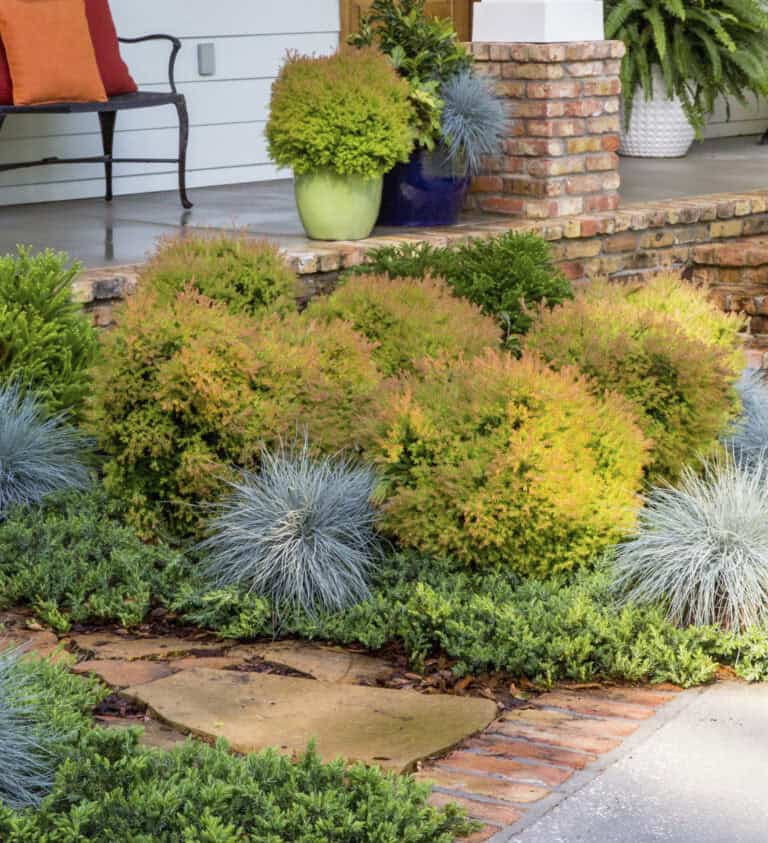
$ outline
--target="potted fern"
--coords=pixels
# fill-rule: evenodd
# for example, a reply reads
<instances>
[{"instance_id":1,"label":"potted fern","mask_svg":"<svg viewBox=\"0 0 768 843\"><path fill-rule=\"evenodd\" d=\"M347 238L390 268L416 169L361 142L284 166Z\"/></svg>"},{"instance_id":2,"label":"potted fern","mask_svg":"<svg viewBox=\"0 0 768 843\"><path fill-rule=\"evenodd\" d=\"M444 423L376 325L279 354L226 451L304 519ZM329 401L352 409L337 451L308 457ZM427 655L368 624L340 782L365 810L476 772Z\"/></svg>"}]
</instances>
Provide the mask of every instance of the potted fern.
<instances>
[{"instance_id":1,"label":"potted fern","mask_svg":"<svg viewBox=\"0 0 768 843\"><path fill-rule=\"evenodd\" d=\"M760 95L768 92L768 13L760 0L606 0L606 38L623 40L627 49L621 68L623 127L620 154L647 157L677 157L685 155L696 137L700 137L706 117L712 112L718 96L733 97L743 103L748 92Z\"/></svg>"},{"instance_id":2,"label":"potted fern","mask_svg":"<svg viewBox=\"0 0 768 843\"><path fill-rule=\"evenodd\" d=\"M402 80L385 57L373 50L349 50L323 57L289 55L273 85L269 119L266 134L270 155L280 167L292 167L295 177L295 194L300 217L309 238L325 240L353 240L368 237L375 223L381 202L383 175L399 161L406 161L413 145L412 110L407 82Z\"/></svg>"},{"instance_id":3,"label":"potted fern","mask_svg":"<svg viewBox=\"0 0 768 843\"><path fill-rule=\"evenodd\" d=\"M453 224L457 221L473 176L479 173L483 157L498 154L506 124L503 107L486 82L473 73L471 56L461 44L451 21L432 18L425 13L425 0L374 0L357 33L350 36L349 44L361 48L378 47L408 84L411 104L414 139L409 160L395 166L385 177L379 225L425 226Z\"/></svg>"}]
</instances>

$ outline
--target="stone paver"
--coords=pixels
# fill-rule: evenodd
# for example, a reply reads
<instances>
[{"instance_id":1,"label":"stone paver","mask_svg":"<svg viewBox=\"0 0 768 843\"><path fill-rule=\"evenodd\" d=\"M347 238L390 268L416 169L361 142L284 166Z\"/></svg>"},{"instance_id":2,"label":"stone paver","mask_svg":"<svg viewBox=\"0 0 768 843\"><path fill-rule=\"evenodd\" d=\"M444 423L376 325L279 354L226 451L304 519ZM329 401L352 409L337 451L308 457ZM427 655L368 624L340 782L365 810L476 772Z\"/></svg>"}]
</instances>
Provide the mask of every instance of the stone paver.
<instances>
[{"instance_id":1,"label":"stone paver","mask_svg":"<svg viewBox=\"0 0 768 843\"><path fill-rule=\"evenodd\" d=\"M72 669L75 673L83 675L94 674L109 686L119 689L148 683L172 674L174 670L168 663L156 661L95 660L88 660L75 665Z\"/></svg>"},{"instance_id":2,"label":"stone paver","mask_svg":"<svg viewBox=\"0 0 768 843\"><path fill-rule=\"evenodd\" d=\"M217 652L230 648L233 643L218 640L207 637L202 639L167 636L157 637L142 637L124 636L109 632L103 633L89 633L73 635L69 638L78 648L87 652L93 652L98 659L121 659L129 661L138 659L161 658L167 659L177 656L184 656L192 652Z\"/></svg>"},{"instance_id":3,"label":"stone paver","mask_svg":"<svg viewBox=\"0 0 768 843\"><path fill-rule=\"evenodd\" d=\"M260 644L251 644L239 646L230 650L230 655L250 658L254 657L286 666L320 680L329 682L357 684L361 682L375 682L392 674L393 667L387 661L360 653L352 652L344 648L299 641L279 641Z\"/></svg>"},{"instance_id":4,"label":"stone paver","mask_svg":"<svg viewBox=\"0 0 768 843\"><path fill-rule=\"evenodd\" d=\"M448 750L467 737L486 728L498 712L495 703L485 699L438 695L341 684L267 674L191 669L124 691L124 695L147 705L162 720L175 727L208 738L225 737L236 751L251 752L274 746L289 754L302 754L311 740L316 740L319 754L328 761L339 757L400 771L412 768L419 760Z\"/></svg>"},{"instance_id":5,"label":"stone paver","mask_svg":"<svg viewBox=\"0 0 768 843\"><path fill-rule=\"evenodd\" d=\"M125 718L105 716L99 716L94 720L98 725L105 728L124 729L138 727L142 728L143 732L140 743L146 746L154 747L159 749L168 750L186 741L186 737L176 730L155 720L143 720L139 721Z\"/></svg>"},{"instance_id":6,"label":"stone paver","mask_svg":"<svg viewBox=\"0 0 768 843\"><path fill-rule=\"evenodd\" d=\"M465 808L470 816L484 823L484 829L466 840L487 841L504 831L499 839L507 839L537 803L562 791L576 772L582 775L606 753L615 749L661 707L677 697L679 690L667 685L662 688L560 688L536 698L530 706L506 712L481 734L465 742L451 753L424 766L417 778L434 783L431 803L439 807L454 799ZM602 842L600 835L585 840Z\"/></svg>"}]
</instances>

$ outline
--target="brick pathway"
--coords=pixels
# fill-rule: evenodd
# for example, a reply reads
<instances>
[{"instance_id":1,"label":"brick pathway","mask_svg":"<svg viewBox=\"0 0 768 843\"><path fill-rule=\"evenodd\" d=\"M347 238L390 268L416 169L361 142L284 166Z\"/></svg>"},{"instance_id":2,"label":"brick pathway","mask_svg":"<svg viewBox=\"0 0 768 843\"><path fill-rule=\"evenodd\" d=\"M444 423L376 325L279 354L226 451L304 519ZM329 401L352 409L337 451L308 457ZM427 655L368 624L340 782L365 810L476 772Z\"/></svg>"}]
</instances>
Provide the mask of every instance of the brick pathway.
<instances>
[{"instance_id":1,"label":"brick pathway","mask_svg":"<svg viewBox=\"0 0 768 843\"><path fill-rule=\"evenodd\" d=\"M554 793L577 771L587 768L602 755L615 749L660 707L674 698L679 689L669 685L650 688L608 687L585 690L560 688L536 698L529 707L508 711L480 735L470 740L447 756L425 766L416 778L433 783L432 803L438 807L452 801L464 807L470 816L484 823L484 828L466 841L476 843L489 840L501 830L512 831L529 806Z\"/></svg>"}]
</instances>

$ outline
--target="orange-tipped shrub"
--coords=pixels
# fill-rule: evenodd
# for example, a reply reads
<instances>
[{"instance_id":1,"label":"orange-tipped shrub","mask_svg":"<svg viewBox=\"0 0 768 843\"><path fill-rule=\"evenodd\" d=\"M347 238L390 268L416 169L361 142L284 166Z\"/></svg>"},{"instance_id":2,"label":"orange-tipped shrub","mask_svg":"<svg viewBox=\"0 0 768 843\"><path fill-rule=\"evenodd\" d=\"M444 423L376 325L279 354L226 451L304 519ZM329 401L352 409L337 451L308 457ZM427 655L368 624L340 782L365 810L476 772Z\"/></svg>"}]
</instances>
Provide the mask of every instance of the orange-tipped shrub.
<instances>
[{"instance_id":1,"label":"orange-tipped shrub","mask_svg":"<svg viewBox=\"0 0 768 843\"><path fill-rule=\"evenodd\" d=\"M293 314L283 320L275 314L260 321L230 314L225 306L188 289L164 303L153 290L143 290L123 308L117 328L104 339L104 358L97 370L91 423L109 457L104 470L107 487L128 503L130 520L147 536L166 528L179 535L197 533L206 514L200 505L216 499L235 466L251 466L258 458L261 444L293 439L307 432L315 448L332 450L354 441L359 414L364 414L380 381L367 341L346 324L329 329Z\"/></svg>"},{"instance_id":2,"label":"orange-tipped shrub","mask_svg":"<svg viewBox=\"0 0 768 843\"><path fill-rule=\"evenodd\" d=\"M139 283L142 288L152 287L161 300L168 301L190 284L201 294L226 304L231 312L256 315L265 311L286 312L296 311L297 278L276 246L268 241L258 240L240 233L226 235L214 234L207 236L165 238L160 241L154 253L141 270Z\"/></svg>"},{"instance_id":3,"label":"orange-tipped shrub","mask_svg":"<svg viewBox=\"0 0 768 843\"><path fill-rule=\"evenodd\" d=\"M648 445L625 399L610 394L601 400L592 395L585 380L574 368L556 372L529 355L517 360L502 352L487 350L482 356L453 363L445 360L425 360L419 376L404 377L393 394L382 396L369 450L382 472L383 528L403 544L430 553L451 556L469 565L505 565L525 574L543 575L584 565L633 526Z\"/></svg>"},{"instance_id":4,"label":"orange-tipped shrub","mask_svg":"<svg viewBox=\"0 0 768 843\"><path fill-rule=\"evenodd\" d=\"M540 355L555 368L576 365L590 380L597 396L611 390L623 394L634 406L639 424L653 444L653 459L648 472L653 479L675 480L683 466L714 445L737 408L732 348L693 337L676 320L665 314L636 304L624 291L606 287L602 296L598 288L578 294L574 300L550 311L542 309L535 324L525 339L525 349Z\"/></svg>"},{"instance_id":5,"label":"orange-tipped shrub","mask_svg":"<svg viewBox=\"0 0 768 843\"><path fill-rule=\"evenodd\" d=\"M475 356L488 347L501 345L501 333L496 320L483 314L480 308L464 299L456 298L444 281L427 276L423 279L402 278L392 279L385 275L352 276L329 297L315 300L309 307L309 314L327 320L345 320L375 344L374 357L385 376L415 371L416 362L425 357L447 356L455 359L460 355Z\"/></svg>"}]
</instances>

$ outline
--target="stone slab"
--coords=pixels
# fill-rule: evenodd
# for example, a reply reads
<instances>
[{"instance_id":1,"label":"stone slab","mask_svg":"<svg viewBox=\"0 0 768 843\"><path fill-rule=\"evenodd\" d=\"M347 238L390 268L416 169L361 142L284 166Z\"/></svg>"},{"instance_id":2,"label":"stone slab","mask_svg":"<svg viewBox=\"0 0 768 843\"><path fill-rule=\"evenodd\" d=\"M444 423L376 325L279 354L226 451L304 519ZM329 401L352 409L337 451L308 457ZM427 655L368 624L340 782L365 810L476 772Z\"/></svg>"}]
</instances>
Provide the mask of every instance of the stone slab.
<instances>
[{"instance_id":1,"label":"stone slab","mask_svg":"<svg viewBox=\"0 0 768 843\"><path fill-rule=\"evenodd\" d=\"M95 719L96 724L104 728L123 729L138 727L144 729L140 742L143 745L165 750L171 749L187 740L186 736L166 725L155 720L138 721L129 719L116 717L100 716Z\"/></svg>"},{"instance_id":2,"label":"stone slab","mask_svg":"<svg viewBox=\"0 0 768 843\"><path fill-rule=\"evenodd\" d=\"M478 698L418 694L413 692L332 683L277 675L193 669L126 690L124 694L147 705L161 719L176 728L210 738L225 737L237 752L254 752L273 746L288 754L302 754L313 739L322 758L327 761L340 757L399 771L412 770L418 761L449 750L463 739L485 728L496 717L496 703Z\"/></svg>"},{"instance_id":3,"label":"stone slab","mask_svg":"<svg viewBox=\"0 0 768 843\"><path fill-rule=\"evenodd\" d=\"M278 641L239 646L230 651L230 655L248 658L254 657L286 666L311 676L318 680L336 683L358 684L362 682L375 682L391 674L393 667L387 661L361 653L352 652L342 648L302 641Z\"/></svg>"},{"instance_id":4,"label":"stone slab","mask_svg":"<svg viewBox=\"0 0 768 843\"><path fill-rule=\"evenodd\" d=\"M130 686L137 686L160 679L173 673L174 669L170 667L168 663L157 661L126 660L109 659L105 660L90 660L79 663L72 668L73 672L83 675L94 674L111 687L120 689Z\"/></svg>"},{"instance_id":5,"label":"stone slab","mask_svg":"<svg viewBox=\"0 0 768 843\"><path fill-rule=\"evenodd\" d=\"M89 652L93 652L98 659L121 659L129 661L138 659L157 658L169 659L178 656L185 656L191 652L210 652L217 653L230 647L232 643L208 639L182 638L170 636L156 637L145 637L123 636L109 632L103 633L88 633L69 636L79 649Z\"/></svg>"}]
</instances>

